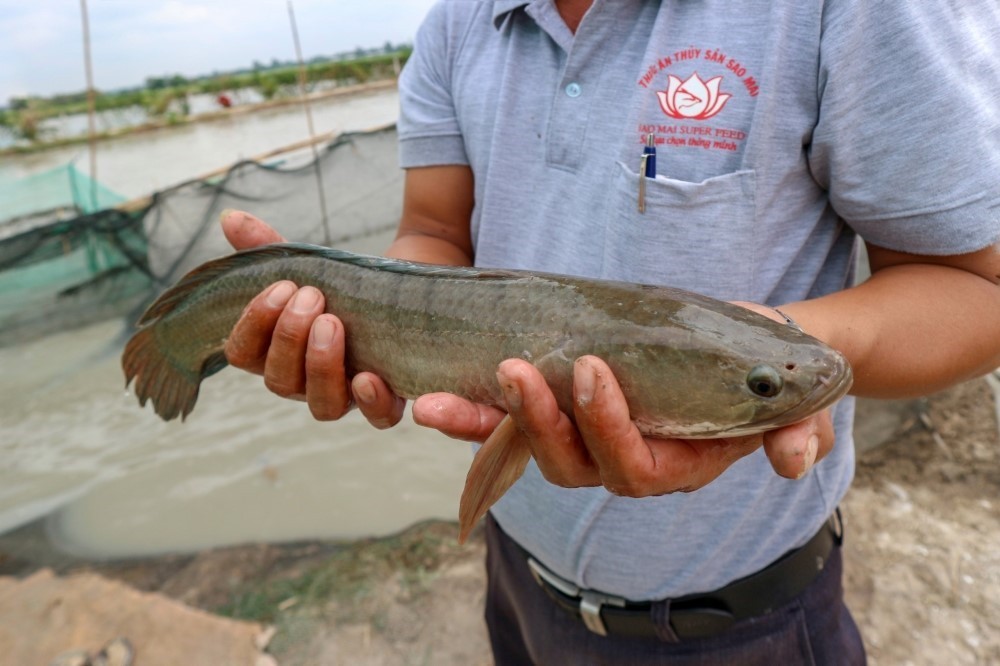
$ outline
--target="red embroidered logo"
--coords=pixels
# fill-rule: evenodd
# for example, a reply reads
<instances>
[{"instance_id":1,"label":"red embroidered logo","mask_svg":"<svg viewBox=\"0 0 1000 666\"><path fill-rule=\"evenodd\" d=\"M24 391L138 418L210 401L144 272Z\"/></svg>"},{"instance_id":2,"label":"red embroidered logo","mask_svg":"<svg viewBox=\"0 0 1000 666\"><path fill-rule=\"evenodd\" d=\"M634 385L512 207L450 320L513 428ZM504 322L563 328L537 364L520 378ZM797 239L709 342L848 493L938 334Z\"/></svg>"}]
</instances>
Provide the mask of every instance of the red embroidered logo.
<instances>
[{"instance_id":1,"label":"red embroidered logo","mask_svg":"<svg viewBox=\"0 0 1000 666\"><path fill-rule=\"evenodd\" d=\"M734 152L740 151L747 136L741 124L749 122L746 116L749 105L735 113L721 114L733 97L740 94L740 82L749 98L755 98L761 93L760 84L743 63L717 48L704 49L693 46L665 55L660 55L641 72L637 85L646 91L656 93L657 102L643 95L643 111L635 137L636 145L646 146L650 134L655 134L655 145L670 148L698 149ZM716 74L707 80L701 78L694 68ZM717 125L725 116L731 116L730 124L723 126ZM666 121L656 113L657 103L662 113L673 121ZM666 79L666 90L659 89L664 75ZM724 85L727 92L721 92Z\"/></svg>"},{"instance_id":2,"label":"red embroidered logo","mask_svg":"<svg viewBox=\"0 0 1000 666\"><path fill-rule=\"evenodd\" d=\"M732 95L727 93L720 93L720 86L723 77L719 75L704 82L695 71L685 82L673 75L668 75L668 89L657 93L662 110L666 115L676 119L705 120L717 115L725 106Z\"/></svg>"}]
</instances>

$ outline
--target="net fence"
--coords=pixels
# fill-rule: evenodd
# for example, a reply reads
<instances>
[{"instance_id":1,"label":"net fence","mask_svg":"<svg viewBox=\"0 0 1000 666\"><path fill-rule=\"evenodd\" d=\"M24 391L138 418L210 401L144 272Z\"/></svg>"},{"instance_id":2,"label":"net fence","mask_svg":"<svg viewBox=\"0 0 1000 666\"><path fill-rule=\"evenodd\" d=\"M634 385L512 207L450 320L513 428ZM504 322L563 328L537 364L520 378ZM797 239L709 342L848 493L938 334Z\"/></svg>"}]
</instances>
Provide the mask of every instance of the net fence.
<instances>
[{"instance_id":1,"label":"net fence","mask_svg":"<svg viewBox=\"0 0 1000 666\"><path fill-rule=\"evenodd\" d=\"M0 240L9 237L31 228L45 220L66 220L81 214L88 214L123 203L125 199L77 168L73 162L49 170L13 181L0 181Z\"/></svg>"},{"instance_id":2,"label":"net fence","mask_svg":"<svg viewBox=\"0 0 1000 666\"><path fill-rule=\"evenodd\" d=\"M9 344L119 316L136 318L146 303L192 268L209 259L232 251L217 224L222 211L232 208L247 210L270 223L289 240L329 245L361 253L380 253L390 241L401 214L403 173L397 166L395 125L368 131L341 134L319 147L316 156L310 148L300 148L265 159L243 161L209 177L198 178L157 193L148 198L41 225L0 238L0 344Z\"/></svg>"}]
</instances>

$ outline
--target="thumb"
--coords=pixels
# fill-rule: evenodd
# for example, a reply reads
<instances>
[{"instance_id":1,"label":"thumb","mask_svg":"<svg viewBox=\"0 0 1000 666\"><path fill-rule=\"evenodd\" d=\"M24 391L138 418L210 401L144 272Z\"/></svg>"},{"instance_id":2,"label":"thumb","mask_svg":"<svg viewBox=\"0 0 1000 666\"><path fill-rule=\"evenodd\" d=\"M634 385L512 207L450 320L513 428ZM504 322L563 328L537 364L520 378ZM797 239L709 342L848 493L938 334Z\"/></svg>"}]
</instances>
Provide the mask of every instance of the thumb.
<instances>
[{"instance_id":1,"label":"thumb","mask_svg":"<svg viewBox=\"0 0 1000 666\"><path fill-rule=\"evenodd\" d=\"M255 247L272 243L285 242L284 237L267 224L258 218L245 212L227 209L220 215L220 221L224 235L233 248L237 250L249 249Z\"/></svg>"},{"instance_id":2,"label":"thumb","mask_svg":"<svg viewBox=\"0 0 1000 666\"><path fill-rule=\"evenodd\" d=\"M775 472L787 479L799 479L805 476L815 464L830 452L834 443L834 433L831 412L827 409L800 422L764 434L764 446L765 452Z\"/></svg>"}]
</instances>

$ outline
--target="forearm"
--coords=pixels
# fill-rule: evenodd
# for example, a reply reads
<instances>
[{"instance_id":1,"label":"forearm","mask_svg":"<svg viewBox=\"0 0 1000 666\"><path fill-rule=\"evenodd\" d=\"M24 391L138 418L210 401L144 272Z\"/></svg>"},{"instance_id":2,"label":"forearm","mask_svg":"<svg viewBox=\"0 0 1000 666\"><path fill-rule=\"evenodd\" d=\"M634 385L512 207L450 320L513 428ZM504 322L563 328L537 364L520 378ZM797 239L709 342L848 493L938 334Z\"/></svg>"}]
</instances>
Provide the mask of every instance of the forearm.
<instances>
[{"instance_id":1,"label":"forearm","mask_svg":"<svg viewBox=\"0 0 1000 666\"><path fill-rule=\"evenodd\" d=\"M403 211L397 236L385 253L390 257L426 263L449 265L471 265L473 257L470 222L474 204L474 179L470 168L462 164L408 169L405 178Z\"/></svg>"},{"instance_id":2,"label":"forearm","mask_svg":"<svg viewBox=\"0 0 1000 666\"><path fill-rule=\"evenodd\" d=\"M1000 288L986 277L952 266L921 264L902 264L885 267L859 286L821 298L787 305L782 308L809 332L845 354L854 369L855 381L852 391L856 395L881 398L898 398L925 395L1000 367Z\"/></svg>"},{"instance_id":3,"label":"forearm","mask_svg":"<svg viewBox=\"0 0 1000 666\"><path fill-rule=\"evenodd\" d=\"M399 259L433 264L452 265L471 265L473 259L464 250L447 239L416 232L405 232L401 231L386 251L386 256Z\"/></svg>"}]
</instances>

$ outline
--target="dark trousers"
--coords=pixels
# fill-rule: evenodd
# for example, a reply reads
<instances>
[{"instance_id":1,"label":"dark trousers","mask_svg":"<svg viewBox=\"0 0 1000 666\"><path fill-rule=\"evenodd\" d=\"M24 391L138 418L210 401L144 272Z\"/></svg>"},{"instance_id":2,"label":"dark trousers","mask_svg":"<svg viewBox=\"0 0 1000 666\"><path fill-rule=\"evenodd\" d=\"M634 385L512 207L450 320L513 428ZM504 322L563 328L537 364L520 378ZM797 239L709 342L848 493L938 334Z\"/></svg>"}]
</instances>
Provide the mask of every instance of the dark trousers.
<instances>
[{"instance_id":1,"label":"dark trousers","mask_svg":"<svg viewBox=\"0 0 1000 666\"><path fill-rule=\"evenodd\" d=\"M671 666L753 665L770 666L811 665L850 666L866 664L864 649L859 632L843 601L841 551L837 545L823 570L804 592L787 604L765 615L739 621L723 633L714 636L671 643L653 639L600 636L589 631L581 621L556 605L532 577L523 550L488 516L486 523L488 589L486 603L486 619L496 666L518 666L536 664L544 666L627 665L661 664Z\"/></svg>"}]
</instances>

